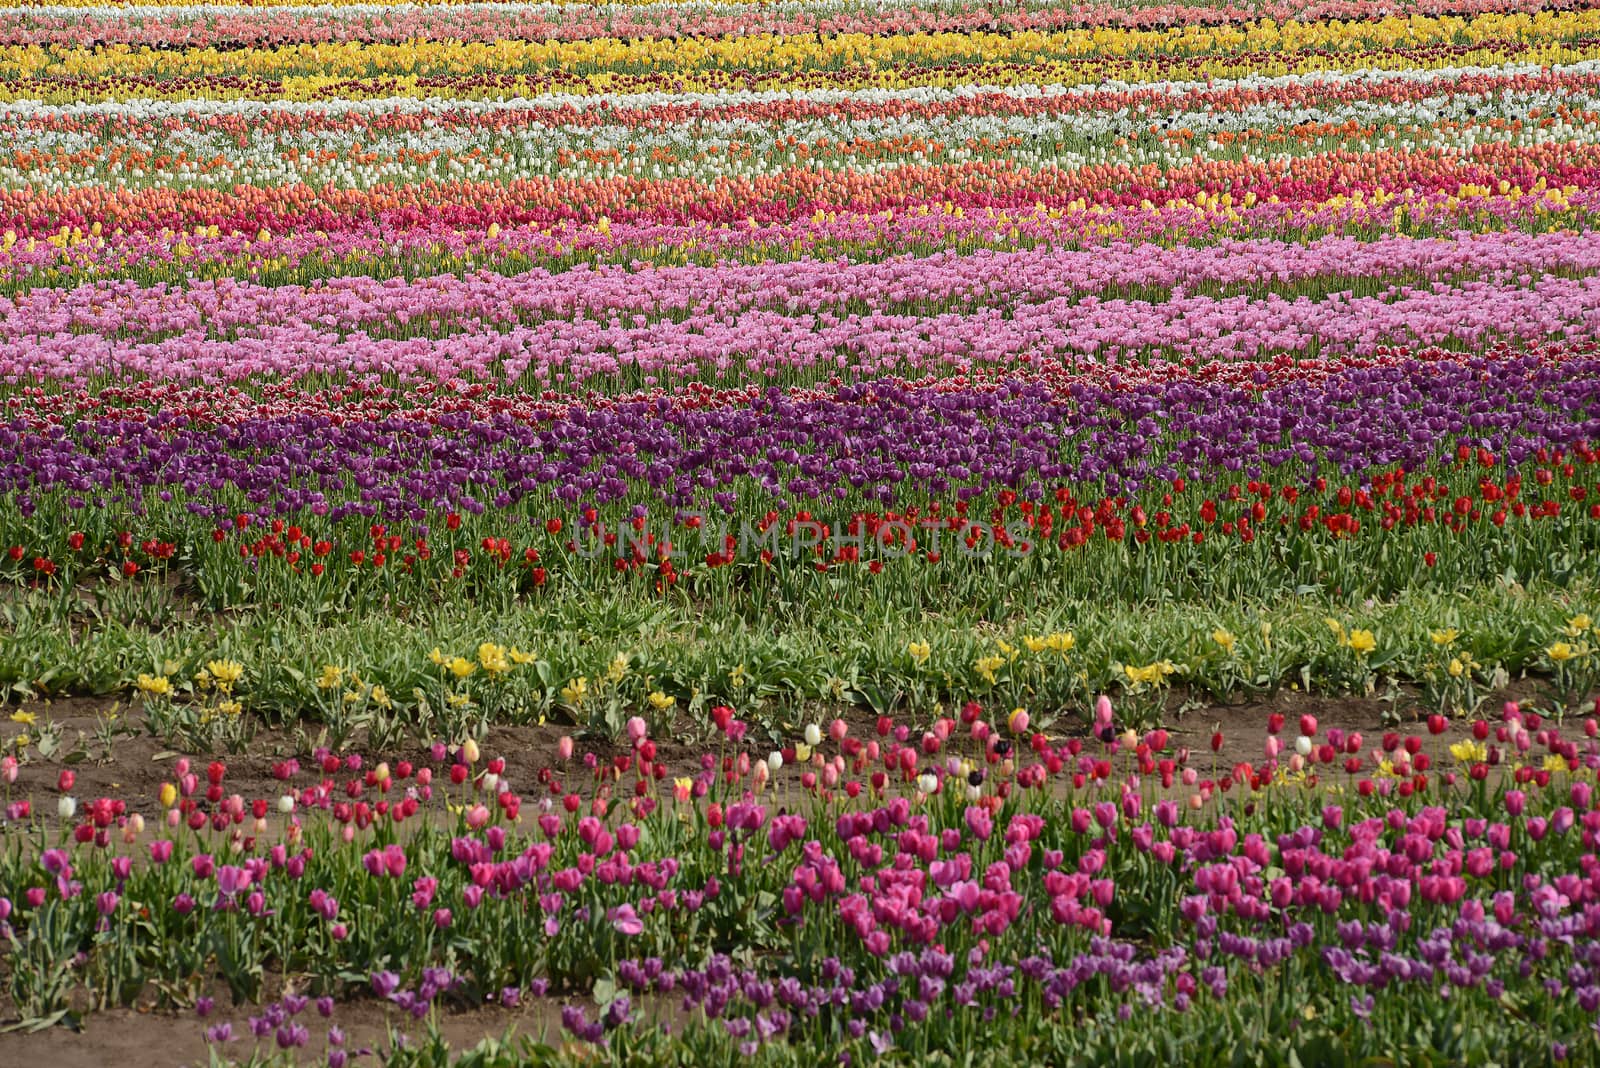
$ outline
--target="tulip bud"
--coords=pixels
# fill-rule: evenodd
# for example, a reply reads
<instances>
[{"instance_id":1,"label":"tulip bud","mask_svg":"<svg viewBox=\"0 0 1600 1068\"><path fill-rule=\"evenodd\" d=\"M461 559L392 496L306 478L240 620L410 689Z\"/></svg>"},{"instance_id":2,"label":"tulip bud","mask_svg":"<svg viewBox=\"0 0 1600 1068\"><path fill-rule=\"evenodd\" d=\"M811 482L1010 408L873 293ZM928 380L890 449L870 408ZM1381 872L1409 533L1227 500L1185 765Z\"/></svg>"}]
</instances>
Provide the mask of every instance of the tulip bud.
<instances>
[{"instance_id":1,"label":"tulip bud","mask_svg":"<svg viewBox=\"0 0 1600 1068\"><path fill-rule=\"evenodd\" d=\"M159 799L163 808L171 808L177 799L178 793L176 786L169 782L162 784L159 795Z\"/></svg>"},{"instance_id":2,"label":"tulip bud","mask_svg":"<svg viewBox=\"0 0 1600 1068\"><path fill-rule=\"evenodd\" d=\"M479 747L474 739L469 738L462 745L460 751L465 761L469 764L476 763L480 757Z\"/></svg>"},{"instance_id":3,"label":"tulip bud","mask_svg":"<svg viewBox=\"0 0 1600 1068\"><path fill-rule=\"evenodd\" d=\"M814 748L822 743L822 731L818 724L813 723L806 726L804 733L806 744Z\"/></svg>"},{"instance_id":4,"label":"tulip bud","mask_svg":"<svg viewBox=\"0 0 1600 1068\"><path fill-rule=\"evenodd\" d=\"M73 818L77 810L77 803L75 799L69 795L61 797L58 802L58 814L61 819L65 820L69 820Z\"/></svg>"},{"instance_id":5,"label":"tulip bud","mask_svg":"<svg viewBox=\"0 0 1600 1068\"><path fill-rule=\"evenodd\" d=\"M293 794L282 794L278 800L277 805L277 809L280 814L288 815L294 811L296 802Z\"/></svg>"},{"instance_id":6,"label":"tulip bud","mask_svg":"<svg viewBox=\"0 0 1600 1068\"><path fill-rule=\"evenodd\" d=\"M573 739L569 736L562 736L558 742L558 754L561 760L565 761L570 760L573 754L574 746Z\"/></svg>"}]
</instances>

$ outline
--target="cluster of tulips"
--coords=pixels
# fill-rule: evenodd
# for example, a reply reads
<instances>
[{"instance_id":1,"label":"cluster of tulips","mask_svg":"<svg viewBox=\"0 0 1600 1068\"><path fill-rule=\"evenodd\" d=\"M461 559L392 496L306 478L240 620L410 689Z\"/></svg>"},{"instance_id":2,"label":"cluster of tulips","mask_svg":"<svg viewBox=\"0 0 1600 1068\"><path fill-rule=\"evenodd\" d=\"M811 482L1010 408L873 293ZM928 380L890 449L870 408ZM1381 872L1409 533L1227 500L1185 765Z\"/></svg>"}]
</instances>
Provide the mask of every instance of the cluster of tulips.
<instances>
[{"instance_id":1,"label":"cluster of tulips","mask_svg":"<svg viewBox=\"0 0 1600 1068\"><path fill-rule=\"evenodd\" d=\"M351 2L317 6L312 13L297 5L162 4L127 8L80 2L0 11L0 43L48 45L70 33L82 39L131 46L279 45L293 43L453 40L487 41L698 36L734 37L761 31L789 36L828 33L960 32L1001 26L1016 31L1082 26L1141 28L1224 23L1249 18L1312 21L1372 19L1375 10L1350 0L1328 0L1298 7L1281 1L1225 5L1203 2L1126 6L1104 3L1002 5L978 0L925 0L909 5L882 0L810 0L804 3L729 2L689 5L659 3L606 5L414 4ZM1401 0L1384 8L1382 14L1460 15L1494 12L1528 12L1571 7L1570 3L1539 0Z\"/></svg>"},{"instance_id":2,"label":"cluster of tulips","mask_svg":"<svg viewBox=\"0 0 1600 1068\"><path fill-rule=\"evenodd\" d=\"M270 791L232 792L228 765L179 760L155 797L77 799L73 773L3 761L13 848L0 855L0 925L12 944L11 997L29 1020L155 996L212 1011L218 983L242 1006L281 991L249 1024L208 1024L219 1050L255 1039L299 1052L310 1040L298 1014L376 991L413 1027L454 1007L561 995L568 1036L618 1051L663 1043L756 1056L797 1049L853 1058L924 1053L985 1030L1038 1057L1128 1049L1191 1056L1205 1034L1241 1035L1245 1017L1264 1012L1287 1056L1353 1043L1348 1052L1437 1048L1464 1062L1504 1049L1528 1063L1594 1056L1600 1007L1600 887L1596 720L1565 726L1515 704L1468 724L1433 716L1422 730L1380 738L1272 715L1261 760L1219 764L1214 752L1180 747L1168 731L1127 729L1104 698L1068 737L1031 731L1028 715L969 704L920 730L902 722L812 724L772 753L753 748L747 724L725 707L713 711L718 743L700 754L656 741L642 718L628 721L623 748L603 756L562 737L549 766L484 755L472 741L386 762L323 749L269 763ZM686 1024L671 1035L649 1025L668 1005ZM1469 1010L1483 1023L1464 1032L1451 1022ZM335 1035L331 1064L348 1055Z\"/></svg>"}]
</instances>

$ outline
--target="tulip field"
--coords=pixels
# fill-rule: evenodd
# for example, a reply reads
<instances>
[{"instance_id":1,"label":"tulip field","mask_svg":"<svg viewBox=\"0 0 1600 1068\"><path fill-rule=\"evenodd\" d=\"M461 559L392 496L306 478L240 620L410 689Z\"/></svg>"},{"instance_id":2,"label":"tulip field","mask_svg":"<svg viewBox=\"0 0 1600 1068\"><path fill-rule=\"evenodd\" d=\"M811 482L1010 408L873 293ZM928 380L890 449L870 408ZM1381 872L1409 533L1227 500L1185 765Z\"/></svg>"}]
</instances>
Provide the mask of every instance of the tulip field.
<instances>
[{"instance_id":1,"label":"tulip field","mask_svg":"<svg viewBox=\"0 0 1600 1068\"><path fill-rule=\"evenodd\" d=\"M565 1065L1303 1066L1600 1065L1600 7L1583 0L1088 0L485 0L0 3L0 1064L460 1068Z\"/></svg>"}]
</instances>

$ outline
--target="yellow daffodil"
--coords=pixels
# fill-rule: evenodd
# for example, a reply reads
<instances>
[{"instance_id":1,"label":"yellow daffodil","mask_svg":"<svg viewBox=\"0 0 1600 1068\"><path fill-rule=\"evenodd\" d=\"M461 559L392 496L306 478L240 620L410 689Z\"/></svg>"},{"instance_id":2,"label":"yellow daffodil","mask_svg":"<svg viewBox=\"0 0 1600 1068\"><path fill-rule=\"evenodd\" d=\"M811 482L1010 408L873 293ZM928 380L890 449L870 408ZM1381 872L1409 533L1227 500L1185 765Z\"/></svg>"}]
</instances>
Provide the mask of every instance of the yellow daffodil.
<instances>
[{"instance_id":1,"label":"yellow daffodil","mask_svg":"<svg viewBox=\"0 0 1600 1068\"><path fill-rule=\"evenodd\" d=\"M1124 665L1124 672L1132 684L1139 686L1151 686L1159 684L1176 671L1176 667L1169 661L1163 660L1141 667L1136 667L1129 665Z\"/></svg>"},{"instance_id":2,"label":"yellow daffodil","mask_svg":"<svg viewBox=\"0 0 1600 1068\"><path fill-rule=\"evenodd\" d=\"M647 698L650 705L657 711L664 711L671 708L675 705L675 698L667 695L658 690L650 693Z\"/></svg>"},{"instance_id":3,"label":"yellow daffodil","mask_svg":"<svg viewBox=\"0 0 1600 1068\"><path fill-rule=\"evenodd\" d=\"M919 666L925 663L931 655L931 648L929 643L925 641L910 641L907 646L907 653Z\"/></svg>"},{"instance_id":4,"label":"yellow daffodil","mask_svg":"<svg viewBox=\"0 0 1600 1068\"><path fill-rule=\"evenodd\" d=\"M172 687L169 679L164 675L158 675L140 674L136 680L137 688L147 696L163 697L172 695Z\"/></svg>"},{"instance_id":5,"label":"yellow daffodil","mask_svg":"<svg viewBox=\"0 0 1600 1068\"><path fill-rule=\"evenodd\" d=\"M477 652L479 662L485 671L492 676L498 676L510 672L511 666L505 647L497 644L485 642L480 645Z\"/></svg>"},{"instance_id":6,"label":"yellow daffodil","mask_svg":"<svg viewBox=\"0 0 1600 1068\"><path fill-rule=\"evenodd\" d=\"M1364 657L1372 653L1376 647L1375 637L1372 631L1363 629L1353 629L1349 633L1345 643L1359 656Z\"/></svg>"},{"instance_id":7,"label":"yellow daffodil","mask_svg":"<svg viewBox=\"0 0 1600 1068\"><path fill-rule=\"evenodd\" d=\"M1055 632L1046 637L1046 645L1052 651L1064 655L1072 650L1075 646L1075 635L1070 632Z\"/></svg>"},{"instance_id":8,"label":"yellow daffodil","mask_svg":"<svg viewBox=\"0 0 1600 1068\"><path fill-rule=\"evenodd\" d=\"M735 689L740 689L746 684L749 678L749 672L744 664L740 664L730 671L728 675L730 686Z\"/></svg>"},{"instance_id":9,"label":"yellow daffodil","mask_svg":"<svg viewBox=\"0 0 1600 1068\"><path fill-rule=\"evenodd\" d=\"M561 692L562 700L567 704L573 706L579 705L587 694L589 687L587 677L577 677L562 687Z\"/></svg>"},{"instance_id":10,"label":"yellow daffodil","mask_svg":"<svg viewBox=\"0 0 1600 1068\"><path fill-rule=\"evenodd\" d=\"M37 719L37 715L35 712L19 710L11 714L9 718L12 722L28 726L34 725Z\"/></svg>"},{"instance_id":11,"label":"yellow daffodil","mask_svg":"<svg viewBox=\"0 0 1600 1068\"><path fill-rule=\"evenodd\" d=\"M1430 636L1433 643L1438 646L1446 646L1452 644L1459 637L1459 632L1454 628L1447 628L1449 629L1430 631Z\"/></svg>"},{"instance_id":12,"label":"yellow daffodil","mask_svg":"<svg viewBox=\"0 0 1600 1068\"><path fill-rule=\"evenodd\" d=\"M451 673L458 679L464 679L472 675L477 670L477 665L462 657L458 656L449 661L448 667Z\"/></svg>"},{"instance_id":13,"label":"yellow daffodil","mask_svg":"<svg viewBox=\"0 0 1600 1068\"><path fill-rule=\"evenodd\" d=\"M1577 654L1573 646L1566 642L1556 642L1547 649L1547 656L1551 661L1559 663L1570 660Z\"/></svg>"},{"instance_id":14,"label":"yellow daffodil","mask_svg":"<svg viewBox=\"0 0 1600 1068\"><path fill-rule=\"evenodd\" d=\"M230 688L241 680L244 672L244 665L231 659L209 661L205 668L222 688Z\"/></svg>"},{"instance_id":15,"label":"yellow daffodil","mask_svg":"<svg viewBox=\"0 0 1600 1068\"><path fill-rule=\"evenodd\" d=\"M1232 655L1236 644L1236 637L1224 628L1217 628L1211 634L1212 640L1228 655Z\"/></svg>"}]
</instances>

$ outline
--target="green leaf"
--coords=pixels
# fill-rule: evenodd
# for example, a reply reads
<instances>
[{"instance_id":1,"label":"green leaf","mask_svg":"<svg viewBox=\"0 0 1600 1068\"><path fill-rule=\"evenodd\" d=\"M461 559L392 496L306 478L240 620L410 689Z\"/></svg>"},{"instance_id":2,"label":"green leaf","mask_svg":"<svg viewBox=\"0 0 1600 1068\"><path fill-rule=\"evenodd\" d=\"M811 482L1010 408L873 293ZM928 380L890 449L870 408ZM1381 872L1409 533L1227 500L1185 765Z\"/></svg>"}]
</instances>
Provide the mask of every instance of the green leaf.
<instances>
[{"instance_id":1,"label":"green leaf","mask_svg":"<svg viewBox=\"0 0 1600 1068\"><path fill-rule=\"evenodd\" d=\"M0 1027L0 1033L24 1032L29 1034L42 1032L64 1022L74 1030L78 1030L78 1017L68 1008L63 1008L51 1014L39 1017L25 1018L5 1027Z\"/></svg>"}]
</instances>

